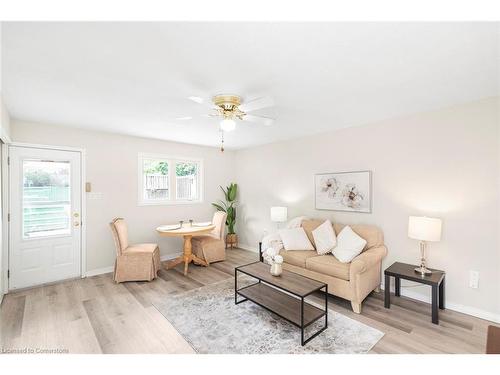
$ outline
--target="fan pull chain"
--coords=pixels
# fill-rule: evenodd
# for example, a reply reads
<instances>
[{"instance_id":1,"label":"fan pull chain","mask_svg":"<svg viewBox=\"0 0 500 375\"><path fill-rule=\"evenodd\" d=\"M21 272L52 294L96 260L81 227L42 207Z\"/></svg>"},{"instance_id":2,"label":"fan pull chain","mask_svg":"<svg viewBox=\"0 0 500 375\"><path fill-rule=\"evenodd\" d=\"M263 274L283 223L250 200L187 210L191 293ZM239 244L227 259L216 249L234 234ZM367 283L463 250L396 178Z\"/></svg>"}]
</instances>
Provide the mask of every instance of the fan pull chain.
<instances>
[{"instance_id":1,"label":"fan pull chain","mask_svg":"<svg viewBox=\"0 0 500 375\"><path fill-rule=\"evenodd\" d=\"M224 131L221 130L221 152L224 152Z\"/></svg>"}]
</instances>

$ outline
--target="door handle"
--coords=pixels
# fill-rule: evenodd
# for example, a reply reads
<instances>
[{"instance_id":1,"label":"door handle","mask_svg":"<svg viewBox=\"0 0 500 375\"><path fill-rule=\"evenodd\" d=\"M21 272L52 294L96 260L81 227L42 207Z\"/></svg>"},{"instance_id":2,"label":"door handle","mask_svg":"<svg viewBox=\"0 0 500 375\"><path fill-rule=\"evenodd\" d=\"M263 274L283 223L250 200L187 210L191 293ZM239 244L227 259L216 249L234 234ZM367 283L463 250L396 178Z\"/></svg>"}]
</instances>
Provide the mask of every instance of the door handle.
<instances>
[{"instance_id":1,"label":"door handle","mask_svg":"<svg viewBox=\"0 0 500 375\"><path fill-rule=\"evenodd\" d=\"M75 227L77 227L81 224L79 222L75 221L74 224Z\"/></svg>"}]
</instances>

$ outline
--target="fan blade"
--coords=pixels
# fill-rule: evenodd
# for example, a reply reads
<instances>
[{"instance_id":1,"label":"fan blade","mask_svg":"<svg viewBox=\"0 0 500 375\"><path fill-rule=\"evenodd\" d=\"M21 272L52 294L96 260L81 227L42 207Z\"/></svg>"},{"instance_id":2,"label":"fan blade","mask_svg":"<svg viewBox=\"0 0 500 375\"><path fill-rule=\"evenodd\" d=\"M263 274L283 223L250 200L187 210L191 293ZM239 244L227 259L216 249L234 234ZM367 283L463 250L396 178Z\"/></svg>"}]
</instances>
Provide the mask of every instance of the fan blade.
<instances>
[{"instance_id":1,"label":"fan blade","mask_svg":"<svg viewBox=\"0 0 500 375\"><path fill-rule=\"evenodd\" d=\"M200 115L203 117L210 118L214 118L219 117L219 114L214 112L215 113L211 113Z\"/></svg>"},{"instance_id":2,"label":"fan blade","mask_svg":"<svg viewBox=\"0 0 500 375\"><path fill-rule=\"evenodd\" d=\"M273 125L274 121L274 119L268 117L260 116L248 115L248 114L243 117L243 121L247 121L259 123L269 126Z\"/></svg>"},{"instance_id":3,"label":"fan blade","mask_svg":"<svg viewBox=\"0 0 500 375\"><path fill-rule=\"evenodd\" d=\"M210 109L215 109L216 107L211 98L200 97L196 96L190 96L186 99L188 99L198 104L200 104Z\"/></svg>"},{"instance_id":4,"label":"fan blade","mask_svg":"<svg viewBox=\"0 0 500 375\"><path fill-rule=\"evenodd\" d=\"M206 99L202 97L194 96L189 96L188 99L199 104L202 104L206 102Z\"/></svg>"},{"instance_id":5,"label":"fan blade","mask_svg":"<svg viewBox=\"0 0 500 375\"><path fill-rule=\"evenodd\" d=\"M250 112L259 109L270 107L274 105L274 101L271 97L268 96L264 97L258 98L248 102L246 102L242 104L238 107L241 111L246 112Z\"/></svg>"},{"instance_id":6,"label":"fan blade","mask_svg":"<svg viewBox=\"0 0 500 375\"><path fill-rule=\"evenodd\" d=\"M204 114L192 116L186 116L178 117L173 120L177 121L189 121L199 117L208 118L220 117L219 116L219 114L215 113Z\"/></svg>"}]
</instances>

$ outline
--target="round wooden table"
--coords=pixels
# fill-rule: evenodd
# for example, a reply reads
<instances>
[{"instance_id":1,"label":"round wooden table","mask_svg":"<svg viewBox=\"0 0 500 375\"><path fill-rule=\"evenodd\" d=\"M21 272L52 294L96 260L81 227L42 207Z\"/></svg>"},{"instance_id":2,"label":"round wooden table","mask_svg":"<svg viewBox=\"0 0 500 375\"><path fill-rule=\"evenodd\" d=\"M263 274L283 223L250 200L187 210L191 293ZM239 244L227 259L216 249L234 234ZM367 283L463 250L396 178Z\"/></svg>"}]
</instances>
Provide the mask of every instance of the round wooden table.
<instances>
[{"instance_id":1,"label":"round wooden table","mask_svg":"<svg viewBox=\"0 0 500 375\"><path fill-rule=\"evenodd\" d=\"M159 226L156 230L161 236L172 237L184 237L183 255L180 256L166 263L166 269L171 269L184 261L184 275L187 275L189 263L193 262L200 265L207 266L209 264L192 253L192 247L191 240L193 235L200 235L210 233L216 226L212 224L205 226L198 226L194 223L192 227L190 224L184 224L181 228L170 225Z\"/></svg>"}]
</instances>

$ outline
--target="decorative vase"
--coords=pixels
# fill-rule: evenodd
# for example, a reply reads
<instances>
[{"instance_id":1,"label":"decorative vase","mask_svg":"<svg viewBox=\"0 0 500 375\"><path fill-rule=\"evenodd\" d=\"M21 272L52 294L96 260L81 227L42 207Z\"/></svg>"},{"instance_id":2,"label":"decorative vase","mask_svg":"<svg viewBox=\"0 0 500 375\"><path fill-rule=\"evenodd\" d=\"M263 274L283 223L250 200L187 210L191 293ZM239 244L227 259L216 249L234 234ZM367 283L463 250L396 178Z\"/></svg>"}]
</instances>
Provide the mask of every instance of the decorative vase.
<instances>
[{"instance_id":1,"label":"decorative vase","mask_svg":"<svg viewBox=\"0 0 500 375\"><path fill-rule=\"evenodd\" d=\"M280 276L282 272L282 264L274 263L272 263L270 270L271 275L276 276Z\"/></svg>"}]
</instances>

